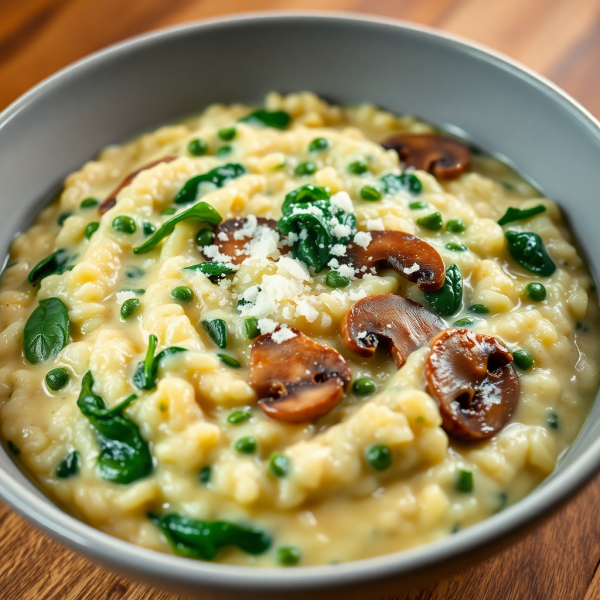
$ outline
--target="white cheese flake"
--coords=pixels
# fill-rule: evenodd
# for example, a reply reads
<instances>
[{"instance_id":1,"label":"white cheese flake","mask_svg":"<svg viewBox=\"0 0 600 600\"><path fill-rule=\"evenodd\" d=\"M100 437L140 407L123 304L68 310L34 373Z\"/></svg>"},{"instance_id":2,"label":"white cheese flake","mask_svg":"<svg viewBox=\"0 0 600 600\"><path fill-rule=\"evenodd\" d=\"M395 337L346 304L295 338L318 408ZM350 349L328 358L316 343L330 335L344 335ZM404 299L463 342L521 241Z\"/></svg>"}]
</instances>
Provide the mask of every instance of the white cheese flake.
<instances>
[{"instance_id":1,"label":"white cheese flake","mask_svg":"<svg viewBox=\"0 0 600 600\"><path fill-rule=\"evenodd\" d=\"M285 325L282 325L278 330L272 333L271 339L280 345L283 342L293 338L297 335L295 332Z\"/></svg>"},{"instance_id":2,"label":"white cheese flake","mask_svg":"<svg viewBox=\"0 0 600 600\"><path fill-rule=\"evenodd\" d=\"M419 271L419 266L416 262L409 268L403 268L403 272L408 275L409 275L415 272Z\"/></svg>"},{"instance_id":3,"label":"white cheese flake","mask_svg":"<svg viewBox=\"0 0 600 600\"><path fill-rule=\"evenodd\" d=\"M381 231L385 230L385 229L382 218L378 218L376 219L368 219L366 223L366 227L368 231Z\"/></svg>"},{"instance_id":4,"label":"white cheese flake","mask_svg":"<svg viewBox=\"0 0 600 600\"><path fill-rule=\"evenodd\" d=\"M330 251L330 254L334 256L342 256L346 255L346 246L342 244L334 244Z\"/></svg>"},{"instance_id":5,"label":"white cheese flake","mask_svg":"<svg viewBox=\"0 0 600 600\"><path fill-rule=\"evenodd\" d=\"M359 231L355 235L353 240L355 244L359 245L365 249L368 247L372 240L371 234L367 232Z\"/></svg>"},{"instance_id":6,"label":"white cheese flake","mask_svg":"<svg viewBox=\"0 0 600 600\"><path fill-rule=\"evenodd\" d=\"M341 191L331 196L330 201L333 206L348 213L355 213L354 205L348 193L344 191Z\"/></svg>"},{"instance_id":7,"label":"white cheese flake","mask_svg":"<svg viewBox=\"0 0 600 600\"><path fill-rule=\"evenodd\" d=\"M116 298L117 304L122 305L125 301L136 297L136 294L132 291L122 291L120 292L116 292Z\"/></svg>"}]
</instances>

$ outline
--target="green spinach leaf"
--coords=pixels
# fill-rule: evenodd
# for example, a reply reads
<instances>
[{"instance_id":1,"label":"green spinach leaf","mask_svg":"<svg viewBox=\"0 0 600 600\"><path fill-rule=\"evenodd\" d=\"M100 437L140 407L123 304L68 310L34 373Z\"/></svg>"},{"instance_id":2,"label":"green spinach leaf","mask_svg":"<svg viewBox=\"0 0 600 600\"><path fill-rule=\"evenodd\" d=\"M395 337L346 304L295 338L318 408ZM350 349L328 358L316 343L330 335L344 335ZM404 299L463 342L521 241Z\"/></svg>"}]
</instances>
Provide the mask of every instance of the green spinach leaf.
<instances>
[{"instance_id":1,"label":"green spinach leaf","mask_svg":"<svg viewBox=\"0 0 600 600\"><path fill-rule=\"evenodd\" d=\"M194 177L187 181L174 199L174 204L185 204L196 201L200 192L200 186L204 183L211 183L218 188L222 187L230 181L246 173L246 171L242 165L237 163L230 163L215 168L208 172Z\"/></svg>"},{"instance_id":2,"label":"green spinach leaf","mask_svg":"<svg viewBox=\"0 0 600 600\"><path fill-rule=\"evenodd\" d=\"M542 213L546 211L546 207L542 205L538 205L529 209L521 209L509 207L506 212L503 216L497 223L502 226L508 223L516 221L530 218L538 214Z\"/></svg>"},{"instance_id":3,"label":"green spinach leaf","mask_svg":"<svg viewBox=\"0 0 600 600\"><path fill-rule=\"evenodd\" d=\"M164 238L171 234L178 223L182 221L192 219L216 225L220 223L222 219L218 212L211 206L204 202L200 202L185 210L168 220L145 242L140 246L133 249L134 254L142 254L151 251Z\"/></svg>"},{"instance_id":4,"label":"green spinach leaf","mask_svg":"<svg viewBox=\"0 0 600 600\"><path fill-rule=\"evenodd\" d=\"M121 413L138 397L133 394L112 408L107 408L104 400L92 391L94 380L89 370L84 376L82 382L82 389L77 401L78 407L96 431L100 448L97 469L99 476L108 481L119 484L127 484L149 475L153 469L152 457L147 442L142 438L138 426Z\"/></svg>"},{"instance_id":5,"label":"green spinach leaf","mask_svg":"<svg viewBox=\"0 0 600 600\"><path fill-rule=\"evenodd\" d=\"M291 119L289 114L287 112L279 110L275 111L271 111L260 109L253 112L239 121L244 122L254 125L260 125L267 126L279 129L284 129L289 123Z\"/></svg>"},{"instance_id":6,"label":"green spinach leaf","mask_svg":"<svg viewBox=\"0 0 600 600\"><path fill-rule=\"evenodd\" d=\"M292 244L293 256L302 261L317 272L321 271L331 259L331 250L335 244L347 244L352 236L356 231L356 219L354 214L345 211L330 203L330 192L325 188L308 184L297 189L287 195L282 207L282 217L278 223L279 230L285 235L292 233L296 234L299 238ZM345 226L349 234L338 238L334 233L334 229L339 225Z\"/></svg>"},{"instance_id":7,"label":"green spinach leaf","mask_svg":"<svg viewBox=\"0 0 600 600\"><path fill-rule=\"evenodd\" d=\"M70 322L67 308L59 298L48 298L39 302L39 306L32 312L24 327L23 348L26 359L33 364L39 364L58 354L63 347L68 343L70 326Z\"/></svg>"},{"instance_id":8,"label":"green spinach leaf","mask_svg":"<svg viewBox=\"0 0 600 600\"><path fill-rule=\"evenodd\" d=\"M540 236L531 232L518 232L509 230L505 232L508 243L508 248L512 257L520 266L529 271L538 275L545 276L549 276L553 274L556 269L556 265L549 256L546 251Z\"/></svg>"},{"instance_id":9,"label":"green spinach leaf","mask_svg":"<svg viewBox=\"0 0 600 600\"><path fill-rule=\"evenodd\" d=\"M425 298L430 307L436 312L443 316L450 316L456 313L461 307L463 291L463 282L461 272L457 265L449 265L446 269L444 284L440 289L434 292L429 292L425 294Z\"/></svg>"},{"instance_id":10,"label":"green spinach leaf","mask_svg":"<svg viewBox=\"0 0 600 600\"><path fill-rule=\"evenodd\" d=\"M35 285L47 276L54 274L61 274L69 270L73 269L74 265L67 265L69 258L67 251L63 249L60 249L42 260L32 269L28 276L28 281L33 285Z\"/></svg>"},{"instance_id":11,"label":"green spinach leaf","mask_svg":"<svg viewBox=\"0 0 600 600\"><path fill-rule=\"evenodd\" d=\"M236 269L226 263L216 262L205 262L198 264L185 267L182 270L187 270L200 271L210 278L221 277L235 272Z\"/></svg>"},{"instance_id":12,"label":"green spinach leaf","mask_svg":"<svg viewBox=\"0 0 600 600\"><path fill-rule=\"evenodd\" d=\"M146 390L150 390L155 388L158 368L162 359L174 354L187 351L186 349L176 346L167 348L163 350L154 357L157 343L157 337L150 334L148 348L144 362L139 363L133 378L133 382L139 389Z\"/></svg>"},{"instance_id":13,"label":"green spinach leaf","mask_svg":"<svg viewBox=\"0 0 600 600\"><path fill-rule=\"evenodd\" d=\"M401 190L407 191L414 195L419 195L422 191L422 184L416 175L404 173L400 175L388 174L381 178L381 181L384 187L386 194L393 194Z\"/></svg>"},{"instance_id":14,"label":"green spinach leaf","mask_svg":"<svg viewBox=\"0 0 600 600\"><path fill-rule=\"evenodd\" d=\"M79 470L79 455L77 451L73 451L65 457L58 466L56 470L56 477L63 479L69 478L78 474Z\"/></svg>"},{"instance_id":15,"label":"green spinach leaf","mask_svg":"<svg viewBox=\"0 0 600 600\"><path fill-rule=\"evenodd\" d=\"M174 552L183 556L205 560L213 560L221 547L234 546L247 553L254 555L262 554L268 550L271 544L271 536L256 527L247 527L224 521L200 521L174 513L161 516L148 515L154 524L159 527L167 539Z\"/></svg>"}]
</instances>

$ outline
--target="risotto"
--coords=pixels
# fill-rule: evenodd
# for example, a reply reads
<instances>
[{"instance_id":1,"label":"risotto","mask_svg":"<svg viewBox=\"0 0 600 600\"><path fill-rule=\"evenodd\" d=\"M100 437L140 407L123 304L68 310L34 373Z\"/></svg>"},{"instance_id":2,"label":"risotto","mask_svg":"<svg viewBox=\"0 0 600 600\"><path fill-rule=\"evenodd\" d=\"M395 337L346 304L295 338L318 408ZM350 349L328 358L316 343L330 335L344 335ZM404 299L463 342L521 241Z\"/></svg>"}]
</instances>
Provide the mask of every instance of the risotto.
<instances>
[{"instance_id":1,"label":"risotto","mask_svg":"<svg viewBox=\"0 0 600 600\"><path fill-rule=\"evenodd\" d=\"M74 516L111 535L159 551L241 565L313 565L355 560L424 544L475 524L523 498L551 472L585 420L598 387L598 312L595 286L557 207L504 164L414 118L390 114L371 105L339 108L309 93L282 96L272 92L261 109L238 105L209 107L201 115L109 148L66 179L64 190L13 243L0 283L0 414L2 437L9 451L46 493Z\"/></svg>"}]
</instances>

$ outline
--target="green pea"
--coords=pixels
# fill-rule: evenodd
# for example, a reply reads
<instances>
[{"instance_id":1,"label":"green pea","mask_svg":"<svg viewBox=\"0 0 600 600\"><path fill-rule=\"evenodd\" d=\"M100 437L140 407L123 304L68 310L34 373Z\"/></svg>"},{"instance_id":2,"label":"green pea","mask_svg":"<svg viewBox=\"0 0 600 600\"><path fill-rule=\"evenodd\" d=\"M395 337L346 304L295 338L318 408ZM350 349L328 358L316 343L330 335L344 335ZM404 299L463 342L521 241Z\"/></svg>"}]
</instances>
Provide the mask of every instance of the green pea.
<instances>
[{"instance_id":1,"label":"green pea","mask_svg":"<svg viewBox=\"0 0 600 600\"><path fill-rule=\"evenodd\" d=\"M257 440L252 436L246 436L241 438L236 441L235 446L236 451L242 454L252 454L256 452L257 448Z\"/></svg>"},{"instance_id":2,"label":"green pea","mask_svg":"<svg viewBox=\"0 0 600 600\"><path fill-rule=\"evenodd\" d=\"M476 322L473 319L466 317L453 322L452 326L455 327L467 327L472 325Z\"/></svg>"},{"instance_id":3,"label":"green pea","mask_svg":"<svg viewBox=\"0 0 600 600\"><path fill-rule=\"evenodd\" d=\"M531 352L523 348L519 348L512 352L515 365L522 370L527 370L531 368L534 364L534 360Z\"/></svg>"},{"instance_id":4,"label":"green pea","mask_svg":"<svg viewBox=\"0 0 600 600\"><path fill-rule=\"evenodd\" d=\"M285 456L279 453L273 453L270 458L268 466L271 473L275 476L279 478L283 478L287 476L289 472L290 468L290 463L289 459Z\"/></svg>"},{"instance_id":5,"label":"green pea","mask_svg":"<svg viewBox=\"0 0 600 600\"><path fill-rule=\"evenodd\" d=\"M423 201L414 201L409 204L409 208L412 210L419 210L424 209L428 207L427 203Z\"/></svg>"},{"instance_id":6,"label":"green pea","mask_svg":"<svg viewBox=\"0 0 600 600\"><path fill-rule=\"evenodd\" d=\"M277 549L277 559L279 564L283 566L294 566L298 564L301 559L301 555L300 551L296 548L292 546L282 546Z\"/></svg>"},{"instance_id":7,"label":"green pea","mask_svg":"<svg viewBox=\"0 0 600 600\"><path fill-rule=\"evenodd\" d=\"M310 143L308 148L309 152L313 152L322 151L329 148L331 144L326 138L316 138Z\"/></svg>"},{"instance_id":8,"label":"green pea","mask_svg":"<svg viewBox=\"0 0 600 600\"><path fill-rule=\"evenodd\" d=\"M17 456L21 453L19 449L15 443L11 441L7 441L7 446L9 450L13 455Z\"/></svg>"},{"instance_id":9,"label":"green pea","mask_svg":"<svg viewBox=\"0 0 600 600\"><path fill-rule=\"evenodd\" d=\"M135 314L138 309L140 304L140 300L136 298L131 298L122 303L120 314L123 321L128 319Z\"/></svg>"},{"instance_id":10,"label":"green pea","mask_svg":"<svg viewBox=\"0 0 600 600\"><path fill-rule=\"evenodd\" d=\"M203 320L203 324L212 340L216 343L218 347L225 349L227 345L227 323L222 319Z\"/></svg>"},{"instance_id":11,"label":"green pea","mask_svg":"<svg viewBox=\"0 0 600 600\"><path fill-rule=\"evenodd\" d=\"M144 235L151 235L156 231L156 227L151 223L147 221L143 221L142 228Z\"/></svg>"},{"instance_id":12,"label":"green pea","mask_svg":"<svg viewBox=\"0 0 600 600\"><path fill-rule=\"evenodd\" d=\"M463 233L466 229L466 225L459 217L454 219L450 219L446 224L446 229L453 233Z\"/></svg>"},{"instance_id":13,"label":"green pea","mask_svg":"<svg viewBox=\"0 0 600 600\"><path fill-rule=\"evenodd\" d=\"M84 231L84 237L89 240L95 231L97 231L101 223L97 222L90 222L86 227Z\"/></svg>"},{"instance_id":14,"label":"green pea","mask_svg":"<svg viewBox=\"0 0 600 600\"><path fill-rule=\"evenodd\" d=\"M47 386L53 391L57 391L64 387L68 383L69 379L69 374L68 369L61 367L50 370L47 374L45 378Z\"/></svg>"},{"instance_id":15,"label":"green pea","mask_svg":"<svg viewBox=\"0 0 600 600\"><path fill-rule=\"evenodd\" d=\"M382 195L380 191L375 187L373 186L363 186L360 191L360 195L363 200L372 201L377 201L381 199Z\"/></svg>"},{"instance_id":16,"label":"green pea","mask_svg":"<svg viewBox=\"0 0 600 600\"><path fill-rule=\"evenodd\" d=\"M205 140L197 138L190 141L187 147L189 154L193 156L201 156L207 153L208 146Z\"/></svg>"},{"instance_id":17,"label":"green pea","mask_svg":"<svg viewBox=\"0 0 600 600\"><path fill-rule=\"evenodd\" d=\"M213 244L215 236L212 230L208 228L204 228L199 230L196 236L196 242L199 248L202 248Z\"/></svg>"},{"instance_id":18,"label":"green pea","mask_svg":"<svg viewBox=\"0 0 600 600\"><path fill-rule=\"evenodd\" d=\"M161 215L165 215L166 216L175 214L177 212L177 208L175 207L167 207L160 212Z\"/></svg>"},{"instance_id":19,"label":"green pea","mask_svg":"<svg viewBox=\"0 0 600 600\"><path fill-rule=\"evenodd\" d=\"M353 390L357 395L366 396L371 395L376 392L377 388L375 381L368 377L362 377L354 381L353 386Z\"/></svg>"},{"instance_id":20,"label":"green pea","mask_svg":"<svg viewBox=\"0 0 600 600\"><path fill-rule=\"evenodd\" d=\"M92 197L89 197L81 201L80 208L85 209L93 207L98 205L100 201L96 198Z\"/></svg>"},{"instance_id":21,"label":"green pea","mask_svg":"<svg viewBox=\"0 0 600 600\"><path fill-rule=\"evenodd\" d=\"M355 175L361 175L368 171L368 165L364 160L360 160L352 162L348 166L349 172Z\"/></svg>"},{"instance_id":22,"label":"green pea","mask_svg":"<svg viewBox=\"0 0 600 600\"><path fill-rule=\"evenodd\" d=\"M245 410L236 410L229 414L227 418L228 423L235 425L239 425L249 420L252 416L250 412Z\"/></svg>"},{"instance_id":23,"label":"green pea","mask_svg":"<svg viewBox=\"0 0 600 600\"><path fill-rule=\"evenodd\" d=\"M232 149L232 145L225 145L221 147L220 147L215 154L215 156L223 156L228 154L231 153Z\"/></svg>"},{"instance_id":24,"label":"green pea","mask_svg":"<svg viewBox=\"0 0 600 600\"><path fill-rule=\"evenodd\" d=\"M299 163L295 170L296 176L306 176L314 174L316 170L316 164L310 161Z\"/></svg>"},{"instance_id":25,"label":"green pea","mask_svg":"<svg viewBox=\"0 0 600 600\"><path fill-rule=\"evenodd\" d=\"M72 213L70 212L67 212L60 214L57 221L59 226L63 226L65 221L71 216L72 216Z\"/></svg>"},{"instance_id":26,"label":"green pea","mask_svg":"<svg viewBox=\"0 0 600 600\"><path fill-rule=\"evenodd\" d=\"M445 246L447 250L458 252L462 252L468 250L467 246L464 245L460 243L456 243L452 242L451 243L447 243Z\"/></svg>"},{"instance_id":27,"label":"green pea","mask_svg":"<svg viewBox=\"0 0 600 600\"><path fill-rule=\"evenodd\" d=\"M236 137L237 133L237 129L234 127L228 127L226 128L222 128L218 130L217 135L221 140L226 141L232 141Z\"/></svg>"},{"instance_id":28,"label":"green pea","mask_svg":"<svg viewBox=\"0 0 600 600\"><path fill-rule=\"evenodd\" d=\"M554 412L550 412L547 419L547 424L548 422L549 427L555 430L559 428L559 420L558 415Z\"/></svg>"},{"instance_id":29,"label":"green pea","mask_svg":"<svg viewBox=\"0 0 600 600\"><path fill-rule=\"evenodd\" d=\"M537 302L541 302L545 300L547 295L547 291L544 285L540 283L535 282L531 282L525 287L525 292L528 298L532 301Z\"/></svg>"},{"instance_id":30,"label":"green pea","mask_svg":"<svg viewBox=\"0 0 600 600\"><path fill-rule=\"evenodd\" d=\"M489 313L489 309L484 305L482 304L474 304L469 307L467 311L478 314L485 314Z\"/></svg>"},{"instance_id":31,"label":"green pea","mask_svg":"<svg viewBox=\"0 0 600 600\"><path fill-rule=\"evenodd\" d=\"M473 474L471 470L462 469L458 471L457 478L455 482L455 489L460 492L468 493L473 491L474 483L473 478Z\"/></svg>"},{"instance_id":32,"label":"green pea","mask_svg":"<svg viewBox=\"0 0 600 600\"><path fill-rule=\"evenodd\" d=\"M137 228L135 221L131 217L124 215L120 215L115 218L112 223L112 228L116 231L127 234L134 234Z\"/></svg>"},{"instance_id":33,"label":"green pea","mask_svg":"<svg viewBox=\"0 0 600 600\"><path fill-rule=\"evenodd\" d=\"M209 483L211 478L212 471L210 466L206 466L201 469L198 477L200 482L201 483L205 485Z\"/></svg>"},{"instance_id":34,"label":"green pea","mask_svg":"<svg viewBox=\"0 0 600 600\"><path fill-rule=\"evenodd\" d=\"M424 228L434 231L437 231L441 229L443 225L442 217L440 212L435 212L420 218L416 220L417 224Z\"/></svg>"},{"instance_id":35,"label":"green pea","mask_svg":"<svg viewBox=\"0 0 600 600\"><path fill-rule=\"evenodd\" d=\"M253 339L260 335L260 330L258 324L258 320L254 317L250 317L245 319L245 324L246 332L248 339Z\"/></svg>"},{"instance_id":36,"label":"green pea","mask_svg":"<svg viewBox=\"0 0 600 600\"><path fill-rule=\"evenodd\" d=\"M221 361L225 365L233 368L237 368L241 367L241 364L236 358L226 354L217 354L217 356Z\"/></svg>"},{"instance_id":37,"label":"green pea","mask_svg":"<svg viewBox=\"0 0 600 600\"><path fill-rule=\"evenodd\" d=\"M186 303L189 303L192 299L194 295L193 291L187 286L176 286L171 292L170 296L175 300Z\"/></svg>"},{"instance_id":38,"label":"green pea","mask_svg":"<svg viewBox=\"0 0 600 600\"><path fill-rule=\"evenodd\" d=\"M391 452L387 446L380 444L376 444L371 446L367 449L365 454L367 462L371 468L381 471L388 469L392 463L392 456Z\"/></svg>"},{"instance_id":39,"label":"green pea","mask_svg":"<svg viewBox=\"0 0 600 600\"><path fill-rule=\"evenodd\" d=\"M329 287L334 289L347 287L350 283L350 279L348 277L341 275L338 271L332 270L327 273L326 279L326 285Z\"/></svg>"}]
</instances>

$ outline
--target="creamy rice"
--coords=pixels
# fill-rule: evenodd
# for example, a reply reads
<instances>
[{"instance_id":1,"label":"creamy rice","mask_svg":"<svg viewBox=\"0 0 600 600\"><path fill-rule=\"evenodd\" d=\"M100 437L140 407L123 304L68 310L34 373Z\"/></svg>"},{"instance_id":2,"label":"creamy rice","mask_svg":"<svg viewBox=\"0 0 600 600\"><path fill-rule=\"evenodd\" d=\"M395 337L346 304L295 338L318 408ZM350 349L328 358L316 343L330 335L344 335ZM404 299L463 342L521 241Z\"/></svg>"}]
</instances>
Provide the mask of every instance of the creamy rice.
<instances>
[{"instance_id":1,"label":"creamy rice","mask_svg":"<svg viewBox=\"0 0 600 600\"><path fill-rule=\"evenodd\" d=\"M489 517L532 491L553 469L582 426L598 388L597 300L592 280L555 203L543 197L508 168L488 156L473 154L471 170L452 180L440 181L426 171L413 172L423 190L418 195L405 188L383 194L381 178L402 172L398 154L377 143L393 133L433 133L432 127L411 117L398 117L369 105L350 108L332 107L309 92L285 96L269 94L265 108L292 116L284 130L241 120L254 110L243 105L211 106L201 115L107 149L68 178L59 199L45 208L31 227L15 239L0 284L0 415L3 439L29 473L54 500L79 519L123 540L165 552L173 551L164 533L148 515L174 514L201 521L224 521L255 527L272 541L255 554L224 544L215 560L241 565L326 564L384 554L435 540ZM338 214L354 214L358 231L349 237L368 248L374 232L390 230L413 234L435 249L447 267L457 265L464 282L462 302L455 314L440 317L450 329L457 321L473 332L493 335L512 351L526 348L534 359L531 368L516 368L520 387L517 409L498 434L474 443L447 434L423 373L430 345L414 350L400 369L384 349L365 359L346 348L340 333L345 314L357 301L375 294L396 294L429 307L423 291L391 268L357 275L347 267L338 271L351 282L336 289L327 285L330 268L344 262L346 243L334 245L327 266L317 274L286 250L273 230L245 220L250 256L219 279L189 267L206 261L227 262L215 241L201 252L195 239L202 220L183 220L149 252L131 252L150 238L148 222L156 229L177 214L193 205L172 203L188 179L227 164L241 164L246 172L218 186L203 183L199 197L224 219L253 216L279 220L285 195L308 183L327 188ZM273 419L259 409L257 393L251 384L248 322L283 346L294 342L295 330L339 352L349 366L352 382L368 376L377 386L376 394L360 395L350 383L340 403L319 420L296 423ZM126 484L99 471L100 433L77 403L87 371L94 379L93 391L111 407L134 393L138 396L121 414L136 427L153 460L142 476ZM34 365L24 357L24 326L40 301L58 298L68 310L69 340L58 353ZM515 263L507 248L506 230L537 233L557 269L549 276L534 275ZM146 354L151 334L157 337L156 352L173 347L185 349L163 358L149 390L135 385L133 376ZM106 199L131 172L167 156L176 158L144 169L118 192L116 205L100 216L96 205L80 207L86 198ZM27 277L37 263L62 248L63 267L32 285ZM510 207L528 209L539 206L546 210L503 227L497 223ZM392 465L379 471L367 458L374 445L387 447ZM225 322L227 346L219 349L205 322ZM439 211L444 225L432 231L416 221ZM544 284L547 296L533 301L524 288L533 281ZM206 141L205 155L191 156L187 146L195 139ZM66 368L67 383L45 379L48 371ZM365 185L379 190L383 198L373 201L360 198ZM113 226L120 215L134 220L135 232ZM128 319L121 318L123 304L140 301ZM460 218L465 231L448 231L447 222ZM327 147L308 150L316 138L328 140ZM189 289L177 300L171 292L182 285ZM285 456L278 469L271 459L273 453ZM366 172L348 166L364 160Z\"/></svg>"}]
</instances>

